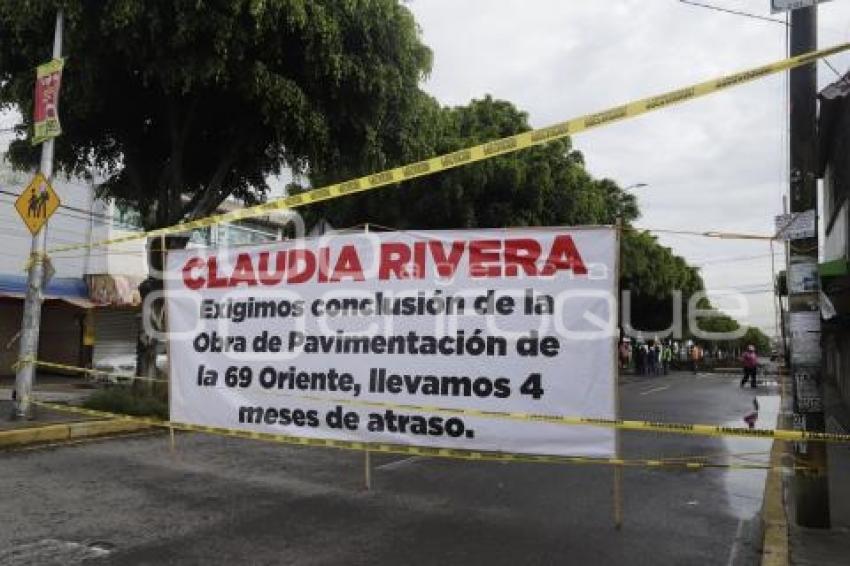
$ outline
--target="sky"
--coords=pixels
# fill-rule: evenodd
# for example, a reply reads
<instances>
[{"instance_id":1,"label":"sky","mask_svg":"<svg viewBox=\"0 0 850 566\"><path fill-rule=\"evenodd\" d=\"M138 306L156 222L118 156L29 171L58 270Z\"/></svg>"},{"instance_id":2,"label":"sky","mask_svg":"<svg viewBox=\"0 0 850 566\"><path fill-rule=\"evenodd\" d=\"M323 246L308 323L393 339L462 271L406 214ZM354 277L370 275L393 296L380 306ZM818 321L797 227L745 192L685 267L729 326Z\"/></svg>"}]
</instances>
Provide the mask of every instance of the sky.
<instances>
[{"instance_id":1,"label":"sky","mask_svg":"<svg viewBox=\"0 0 850 566\"><path fill-rule=\"evenodd\" d=\"M532 127L539 127L783 58L786 50L786 25L696 7L674 0L411 0L407 3L419 23L424 41L434 52L434 64L424 88L445 105L460 105L489 94L512 102L528 113ZM572 137L574 147L583 152L590 173L615 180L624 187L643 182L648 186L634 190L642 210L639 228L699 231L722 231L773 234L773 216L782 212L782 196L787 190L787 77L782 74ZM708 290L740 290L748 300L747 314L736 313L738 319L774 335L775 316L773 292L760 292L772 286L770 247L767 242L715 239L658 233L659 241L700 268ZM819 47L850 41L850 0L832 0L819 6ZM770 0L699 0L716 6L784 20L784 14L770 15ZM819 89L839 78L827 65L819 63ZM850 70L850 55L831 56L830 63L842 74ZM731 309L734 305L718 295L712 302ZM781 248L777 246L777 270L782 268Z\"/></svg>"}]
</instances>

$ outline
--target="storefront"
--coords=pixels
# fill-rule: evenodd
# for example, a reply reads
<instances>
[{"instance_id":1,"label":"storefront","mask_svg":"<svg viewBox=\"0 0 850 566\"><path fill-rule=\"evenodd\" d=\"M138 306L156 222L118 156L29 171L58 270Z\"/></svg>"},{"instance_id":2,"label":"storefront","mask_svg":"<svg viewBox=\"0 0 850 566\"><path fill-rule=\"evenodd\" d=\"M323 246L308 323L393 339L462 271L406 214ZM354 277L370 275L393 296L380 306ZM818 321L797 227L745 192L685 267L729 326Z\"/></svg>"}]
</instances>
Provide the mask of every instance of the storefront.
<instances>
[{"instance_id":1,"label":"storefront","mask_svg":"<svg viewBox=\"0 0 850 566\"><path fill-rule=\"evenodd\" d=\"M87 314L96 305L89 299L87 286L82 279L66 278L56 278L49 281L44 293L44 302L42 308L38 358L44 361L77 367L85 363L85 352L83 346L83 331ZM14 375L13 367L18 358L19 341L27 283L25 275L1 275L0 280L0 375Z\"/></svg>"}]
</instances>

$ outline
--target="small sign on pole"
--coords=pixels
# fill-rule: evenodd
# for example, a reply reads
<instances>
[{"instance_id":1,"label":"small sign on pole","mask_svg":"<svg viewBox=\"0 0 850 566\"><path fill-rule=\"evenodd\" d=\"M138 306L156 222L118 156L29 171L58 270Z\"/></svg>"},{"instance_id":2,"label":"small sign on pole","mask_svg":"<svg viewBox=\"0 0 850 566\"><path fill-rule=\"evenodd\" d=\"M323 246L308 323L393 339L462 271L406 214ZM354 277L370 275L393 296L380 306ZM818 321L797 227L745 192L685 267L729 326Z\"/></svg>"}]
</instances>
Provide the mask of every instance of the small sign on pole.
<instances>
[{"instance_id":1,"label":"small sign on pole","mask_svg":"<svg viewBox=\"0 0 850 566\"><path fill-rule=\"evenodd\" d=\"M775 224L776 238L784 240L792 240L816 237L816 216L814 208L803 212L789 213L775 216Z\"/></svg>"},{"instance_id":2,"label":"small sign on pole","mask_svg":"<svg viewBox=\"0 0 850 566\"><path fill-rule=\"evenodd\" d=\"M37 234L60 205L60 199L51 185L41 173L37 173L28 186L15 202L15 207L26 225L33 235Z\"/></svg>"},{"instance_id":3,"label":"small sign on pole","mask_svg":"<svg viewBox=\"0 0 850 566\"><path fill-rule=\"evenodd\" d=\"M37 67L34 97L34 113L33 117L34 129L32 144L36 145L61 134L61 127L58 115L59 96L62 71L64 62L63 58L57 58Z\"/></svg>"}]
</instances>

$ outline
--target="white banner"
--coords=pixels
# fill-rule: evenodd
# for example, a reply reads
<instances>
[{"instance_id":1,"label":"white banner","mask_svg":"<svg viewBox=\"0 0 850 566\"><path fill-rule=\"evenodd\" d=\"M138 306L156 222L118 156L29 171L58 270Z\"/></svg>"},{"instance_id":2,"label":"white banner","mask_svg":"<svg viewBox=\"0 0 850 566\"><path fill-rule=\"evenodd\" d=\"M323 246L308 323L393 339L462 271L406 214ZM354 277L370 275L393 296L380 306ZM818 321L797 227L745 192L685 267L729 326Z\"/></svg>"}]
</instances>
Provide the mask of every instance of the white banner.
<instances>
[{"instance_id":1,"label":"white banner","mask_svg":"<svg viewBox=\"0 0 850 566\"><path fill-rule=\"evenodd\" d=\"M188 250L169 253L166 274L171 376L171 419L178 422L319 438L533 454L608 457L615 455L614 430L438 412L426 407L607 418L615 418L617 314L617 236L613 227L368 233L349 234L220 250ZM394 406L368 406L364 402L386 403Z\"/></svg>"}]
</instances>

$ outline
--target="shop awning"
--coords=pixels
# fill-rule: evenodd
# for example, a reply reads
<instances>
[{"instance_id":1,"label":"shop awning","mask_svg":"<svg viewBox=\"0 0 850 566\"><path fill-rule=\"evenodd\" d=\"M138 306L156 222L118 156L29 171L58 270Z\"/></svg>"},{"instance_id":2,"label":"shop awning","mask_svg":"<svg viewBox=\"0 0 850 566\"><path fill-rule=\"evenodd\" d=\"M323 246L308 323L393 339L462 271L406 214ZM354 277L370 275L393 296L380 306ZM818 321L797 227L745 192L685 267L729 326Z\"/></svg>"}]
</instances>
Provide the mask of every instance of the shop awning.
<instances>
[{"instance_id":1,"label":"shop awning","mask_svg":"<svg viewBox=\"0 0 850 566\"><path fill-rule=\"evenodd\" d=\"M44 301L62 301L83 309L93 308L97 305L89 299L88 287L81 278L70 278L54 277L48 283L43 292ZM25 299L27 290L27 277L23 275L0 274L0 297L19 299Z\"/></svg>"}]
</instances>

